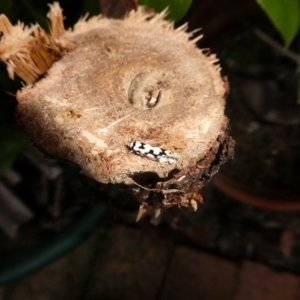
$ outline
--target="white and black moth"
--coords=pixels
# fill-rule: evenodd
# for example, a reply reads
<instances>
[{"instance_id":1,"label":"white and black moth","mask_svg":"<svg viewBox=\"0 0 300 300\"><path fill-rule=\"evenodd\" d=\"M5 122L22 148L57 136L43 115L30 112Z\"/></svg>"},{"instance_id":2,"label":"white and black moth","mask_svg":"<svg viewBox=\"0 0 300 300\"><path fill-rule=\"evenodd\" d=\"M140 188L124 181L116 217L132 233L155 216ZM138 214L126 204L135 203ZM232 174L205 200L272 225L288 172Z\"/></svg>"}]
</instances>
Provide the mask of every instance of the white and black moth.
<instances>
[{"instance_id":1,"label":"white and black moth","mask_svg":"<svg viewBox=\"0 0 300 300\"><path fill-rule=\"evenodd\" d=\"M164 164L174 164L176 163L178 159L178 155L176 153L166 150L163 149L159 147L155 147L145 143L137 141L135 141L128 144L128 145L130 152L134 152L136 154L158 162Z\"/></svg>"}]
</instances>

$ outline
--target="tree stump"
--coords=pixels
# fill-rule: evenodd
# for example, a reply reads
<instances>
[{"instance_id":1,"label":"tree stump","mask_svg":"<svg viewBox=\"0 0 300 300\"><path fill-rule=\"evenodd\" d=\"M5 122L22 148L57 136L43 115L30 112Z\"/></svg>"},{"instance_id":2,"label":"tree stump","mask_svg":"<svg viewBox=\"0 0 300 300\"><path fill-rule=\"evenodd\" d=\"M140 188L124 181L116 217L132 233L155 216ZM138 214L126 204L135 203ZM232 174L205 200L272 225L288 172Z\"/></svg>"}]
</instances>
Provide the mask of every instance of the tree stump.
<instances>
[{"instance_id":1,"label":"tree stump","mask_svg":"<svg viewBox=\"0 0 300 300\"><path fill-rule=\"evenodd\" d=\"M24 80L30 83L17 93L18 104L16 116L19 124L37 146L51 156L66 159L79 165L85 174L103 183L125 184L139 200L142 204L142 210L150 205L158 209L175 205L197 209L197 203L203 203L199 191L225 161L233 156L233 140L227 134L227 119L224 112L226 85L220 74L220 70L215 55L209 55L197 48L195 43L200 37L192 38L193 33L187 33L185 25L175 30L171 22L164 20L165 12L158 14L148 13L140 7L122 20L109 19L101 16L79 21L72 30L64 30L62 22L62 11L55 3L51 8L49 15L52 26L51 34L47 35L39 28L29 33L26 37L31 42L26 44L30 57L24 60L28 70L32 69L31 64L42 65L40 61L32 63L32 57L42 49L46 51L45 58L51 58L53 65L45 71L37 71L35 77ZM0 45L0 58L7 63L11 77L15 71L21 77L24 72L20 72L16 52L8 50L7 42L13 31L12 27L4 35Z\"/></svg>"}]
</instances>

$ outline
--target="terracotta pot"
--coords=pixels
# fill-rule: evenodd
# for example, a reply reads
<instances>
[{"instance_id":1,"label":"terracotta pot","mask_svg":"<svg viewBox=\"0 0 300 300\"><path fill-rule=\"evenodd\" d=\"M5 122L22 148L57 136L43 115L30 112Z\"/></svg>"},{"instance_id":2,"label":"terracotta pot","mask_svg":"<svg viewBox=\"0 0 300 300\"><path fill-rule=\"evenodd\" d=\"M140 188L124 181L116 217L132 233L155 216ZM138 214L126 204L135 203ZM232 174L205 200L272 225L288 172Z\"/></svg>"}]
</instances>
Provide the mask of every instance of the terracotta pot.
<instances>
[{"instance_id":1,"label":"terracotta pot","mask_svg":"<svg viewBox=\"0 0 300 300\"><path fill-rule=\"evenodd\" d=\"M295 191L265 188L252 187L245 184L240 183L230 178L219 172L213 179L214 186L225 194L234 199L239 201L253 206L271 210L280 211L295 211L300 210L300 190Z\"/></svg>"}]
</instances>

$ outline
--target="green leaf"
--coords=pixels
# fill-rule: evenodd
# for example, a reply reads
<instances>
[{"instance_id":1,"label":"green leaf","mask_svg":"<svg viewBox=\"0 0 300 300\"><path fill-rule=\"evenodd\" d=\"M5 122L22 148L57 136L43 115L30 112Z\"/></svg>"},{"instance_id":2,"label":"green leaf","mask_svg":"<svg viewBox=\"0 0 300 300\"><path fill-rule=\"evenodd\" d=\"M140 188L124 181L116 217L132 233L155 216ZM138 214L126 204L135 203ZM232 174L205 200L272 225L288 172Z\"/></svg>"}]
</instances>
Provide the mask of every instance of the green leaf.
<instances>
[{"instance_id":1,"label":"green leaf","mask_svg":"<svg viewBox=\"0 0 300 300\"><path fill-rule=\"evenodd\" d=\"M285 47L288 47L294 38L297 33L299 29L300 9L299 0L256 0L257 2L265 12L273 23L274 27L278 30L282 37L284 41Z\"/></svg>"},{"instance_id":2,"label":"green leaf","mask_svg":"<svg viewBox=\"0 0 300 300\"><path fill-rule=\"evenodd\" d=\"M156 12L160 12L166 8L167 7L169 7L169 13L167 17L172 20L176 21L176 22L183 18L186 13L188 10L192 2L192 0L141 0L137 3L139 3L139 5L144 5L151 8L154 8Z\"/></svg>"},{"instance_id":3,"label":"green leaf","mask_svg":"<svg viewBox=\"0 0 300 300\"><path fill-rule=\"evenodd\" d=\"M0 155L0 175L2 175L13 163L15 159L22 149L25 141L25 137L24 134L16 130L11 129L3 127L0 127L0 150L1 148Z\"/></svg>"}]
</instances>

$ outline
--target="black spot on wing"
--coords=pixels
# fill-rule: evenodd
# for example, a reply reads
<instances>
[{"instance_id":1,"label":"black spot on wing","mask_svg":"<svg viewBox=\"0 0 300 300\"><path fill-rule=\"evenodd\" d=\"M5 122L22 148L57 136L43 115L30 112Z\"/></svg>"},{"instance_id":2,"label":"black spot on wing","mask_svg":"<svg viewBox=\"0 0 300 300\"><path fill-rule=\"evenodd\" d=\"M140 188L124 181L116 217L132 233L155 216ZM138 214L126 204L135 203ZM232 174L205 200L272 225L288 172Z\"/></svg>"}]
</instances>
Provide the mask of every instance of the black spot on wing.
<instances>
[{"instance_id":1,"label":"black spot on wing","mask_svg":"<svg viewBox=\"0 0 300 300\"><path fill-rule=\"evenodd\" d=\"M137 148L144 150L145 150L145 145L147 144L143 143L140 142L140 146Z\"/></svg>"}]
</instances>

